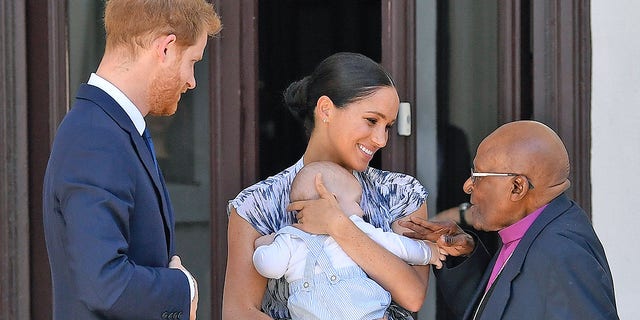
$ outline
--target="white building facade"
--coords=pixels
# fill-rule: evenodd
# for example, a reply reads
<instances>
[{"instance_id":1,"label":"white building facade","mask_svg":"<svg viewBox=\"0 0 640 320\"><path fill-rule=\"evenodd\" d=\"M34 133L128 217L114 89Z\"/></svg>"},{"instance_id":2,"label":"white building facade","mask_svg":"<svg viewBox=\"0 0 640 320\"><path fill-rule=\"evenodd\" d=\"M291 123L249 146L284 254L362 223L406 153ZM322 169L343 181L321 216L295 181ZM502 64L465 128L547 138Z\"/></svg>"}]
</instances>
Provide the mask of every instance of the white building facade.
<instances>
[{"instance_id":1,"label":"white building facade","mask_svg":"<svg viewBox=\"0 0 640 320\"><path fill-rule=\"evenodd\" d=\"M640 207L640 195L634 169L640 164L640 64L638 60L640 53L640 21L637 14L640 10L640 2L629 0L607 1L597 0L591 2L592 44L593 48L592 65L592 147L592 159L591 163L593 224L604 246L612 270L620 319L635 319L640 313L640 273L636 270L640 264L640 255L636 249L640 239L640 234L637 227L640 222L638 211Z\"/></svg>"}]
</instances>

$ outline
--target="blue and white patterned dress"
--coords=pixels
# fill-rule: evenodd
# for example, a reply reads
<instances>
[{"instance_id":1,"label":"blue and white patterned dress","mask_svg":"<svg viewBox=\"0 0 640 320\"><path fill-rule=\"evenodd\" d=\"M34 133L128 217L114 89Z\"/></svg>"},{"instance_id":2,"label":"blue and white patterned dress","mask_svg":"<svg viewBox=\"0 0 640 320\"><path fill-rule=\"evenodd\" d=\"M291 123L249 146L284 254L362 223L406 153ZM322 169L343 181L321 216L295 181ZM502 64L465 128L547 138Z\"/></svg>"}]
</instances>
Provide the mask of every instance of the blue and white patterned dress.
<instances>
[{"instance_id":1,"label":"blue and white patterned dress","mask_svg":"<svg viewBox=\"0 0 640 320\"><path fill-rule=\"evenodd\" d=\"M363 219L377 228L381 228L385 231L391 231L391 224L396 220L415 212L426 200L428 193L418 180L411 176L405 174L385 171L369 167L363 172L356 172L355 175L363 187L363 194L361 204L364 214ZM229 212L232 207L262 235L273 233L286 226L293 224L295 220L295 213L285 211L289 202L289 193L291 184L296 174L303 166L303 158L292 166L279 173L253 185L240 192L237 197L229 202ZM270 279L262 303L262 310L275 319L289 319L289 313L287 307L288 288L286 280L282 278L277 280ZM392 303L387 313L388 320L413 319L409 312Z\"/></svg>"}]
</instances>

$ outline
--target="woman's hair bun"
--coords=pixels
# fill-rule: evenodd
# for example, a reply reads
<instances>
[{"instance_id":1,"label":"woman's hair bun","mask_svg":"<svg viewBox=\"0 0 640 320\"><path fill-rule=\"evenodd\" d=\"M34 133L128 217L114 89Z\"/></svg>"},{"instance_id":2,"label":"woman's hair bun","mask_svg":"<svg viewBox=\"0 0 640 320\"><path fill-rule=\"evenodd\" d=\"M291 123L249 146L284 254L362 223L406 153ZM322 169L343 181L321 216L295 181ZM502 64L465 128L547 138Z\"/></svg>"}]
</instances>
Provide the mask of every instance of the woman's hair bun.
<instances>
[{"instance_id":1,"label":"woman's hair bun","mask_svg":"<svg viewBox=\"0 0 640 320\"><path fill-rule=\"evenodd\" d=\"M304 121L311 109L308 103L308 93L307 95L309 81L310 77L307 76L302 79L294 82L289 85L285 90L283 94L284 104L288 107L291 112L299 121L304 122Z\"/></svg>"}]
</instances>

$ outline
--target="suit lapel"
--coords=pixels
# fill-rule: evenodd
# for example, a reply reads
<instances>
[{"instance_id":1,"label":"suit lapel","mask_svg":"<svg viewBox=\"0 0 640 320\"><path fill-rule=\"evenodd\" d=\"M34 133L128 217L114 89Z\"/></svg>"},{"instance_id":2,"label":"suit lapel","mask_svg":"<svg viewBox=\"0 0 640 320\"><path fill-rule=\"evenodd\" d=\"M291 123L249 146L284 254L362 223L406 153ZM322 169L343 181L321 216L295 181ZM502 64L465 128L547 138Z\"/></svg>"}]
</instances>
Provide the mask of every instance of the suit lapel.
<instances>
[{"instance_id":1,"label":"suit lapel","mask_svg":"<svg viewBox=\"0 0 640 320\"><path fill-rule=\"evenodd\" d=\"M156 169L152 156L143 139L126 113L116 101L104 91L94 86L82 84L78 91L77 98L91 101L101 107L115 122L119 126L129 134L132 144L152 181L157 195L160 200L160 208L164 223L168 252L170 256L173 254L173 233L173 214L163 177Z\"/></svg>"},{"instance_id":2,"label":"suit lapel","mask_svg":"<svg viewBox=\"0 0 640 320\"><path fill-rule=\"evenodd\" d=\"M466 319L473 319L474 316L480 304L483 303L483 296L486 300L490 297L484 297L485 289L488 283L493 267L495 264L502 245L501 241L500 245L497 250L484 273L481 281L473 296L472 303L467 309L463 318ZM480 315L478 315L477 319L480 319Z\"/></svg>"},{"instance_id":3,"label":"suit lapel","mask_svg":"<svg viewBox=\"0 0 640 320\"><path fill-rule=\"evenodd\" d=\"M500 319L503 315L510 298L512 283L516 277L520 274L527 254L533 242L541 231L552 221L568 209L572 204L564 194L562 194L551 202L536 219L527 231L517 246L513 254L496 280L494 284L494 289L491 296L484 298L487 299L485 308L483 312L484 317L478 317L478 319ZM489 277L483 282L485 287ZM496 255L491 266L495 263Z\"/></svg>"},{"instance_id":4,"label":"suit lapel","mask_svg":"<svg viewBox=\"0 0 640 320\"><path fill-rule=\"evenodd\" d=\"M162 198L162 204L165 209L163 211L163 215L165 223L165 231L168 236L167 239L167 247L169 251L169 258L175 254L174 241L172 241L173 237L173 232L174 220L173 209L165 182L164 178L160 169L158 169L159 179L161 183L163 197Z\"/></svg>"}]
</instances>

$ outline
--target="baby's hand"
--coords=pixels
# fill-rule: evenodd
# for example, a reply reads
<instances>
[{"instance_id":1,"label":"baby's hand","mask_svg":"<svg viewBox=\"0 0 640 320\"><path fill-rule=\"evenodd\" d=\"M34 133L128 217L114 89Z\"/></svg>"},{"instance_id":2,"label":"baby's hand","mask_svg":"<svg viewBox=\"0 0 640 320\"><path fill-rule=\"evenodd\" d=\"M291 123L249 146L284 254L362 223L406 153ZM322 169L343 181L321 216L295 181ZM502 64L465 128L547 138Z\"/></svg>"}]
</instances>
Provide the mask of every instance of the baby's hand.
<instances>
[{"instance_id":1,"label":"baby's hand","mask_svg":"<svg viewBox=\"0 0 640 320\"><path fill-rule=\"evenodd\" d=\"M443 265L443 261L447 260L446 259L446 251L442 249L435 243L427 240L423 240L424 243L428 245L431 251L431 258L430 256L429 264L435 265L436 269L441 269Z\"/></svg>"},{"instance_id":2,"label":"baby's hand","mask_svg":"<svg viewBox=\"0 0 640 320\"><path fill-rule=\"evenodd\" d=\"M264 235L257 238L254 243L254 249L260 246L272 244L274 240L276 235L275 233L271 233L271 234Z\"/></svg>"}]
</instances>

